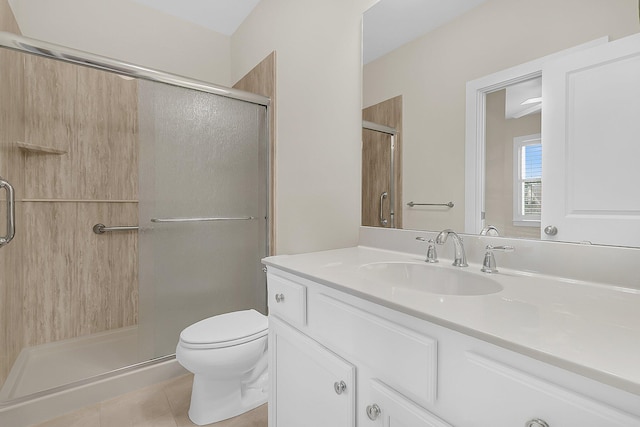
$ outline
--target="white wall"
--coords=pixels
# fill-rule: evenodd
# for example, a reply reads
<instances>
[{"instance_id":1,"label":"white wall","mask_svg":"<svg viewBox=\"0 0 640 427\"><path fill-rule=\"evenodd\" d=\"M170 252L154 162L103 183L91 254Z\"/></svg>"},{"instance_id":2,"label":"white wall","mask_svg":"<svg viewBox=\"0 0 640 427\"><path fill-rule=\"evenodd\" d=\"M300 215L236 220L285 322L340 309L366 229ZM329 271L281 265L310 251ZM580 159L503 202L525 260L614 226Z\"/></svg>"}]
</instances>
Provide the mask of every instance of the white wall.
<instances>
[{"instance_id":1,"label":"white wall","mask_svg":"<svg viewBox=\"0 0 640 427\"><path fill-rule=\"evenodd\" d=\"M404 228L437 230L450 227L460 230L464 229L464 172L465 87L466 82L608 34L612 40L640 31L637 0L490 0L482 5L444 26L365 66L364 71L364 107L369 106L398 95L403 95L403 132L404 202L440 203L454 201L455 208L447 210L430 210L405 208L403 215Z\"/></svg>"},{"instance_id":2,"label":"white wall","mask_svg":"<svg viewBox=\"0 0 640 427\"><path fill-rule=\"evenodd\" d=\"M353 245L357 244L360 220L361 142L361 14L372 1L358 0L263 0L232 37L232 79L237 80L272 51L276 51L277 64L276 185L276 250L279 254L305 252Z\"/></svg>"},{"instance_id":3,"label":"white wall","mask_svg":"<svg viewBox=\"0 0 640 427\"><path fill-rule=\"evenodd\" d=\"M87 0L10 0L11 5L23 36L38 39L164 71L225 86L230 86L230 38L206 28L190 23L128 0L111 0L107 1Z\"/></svg>"}]
</instances>

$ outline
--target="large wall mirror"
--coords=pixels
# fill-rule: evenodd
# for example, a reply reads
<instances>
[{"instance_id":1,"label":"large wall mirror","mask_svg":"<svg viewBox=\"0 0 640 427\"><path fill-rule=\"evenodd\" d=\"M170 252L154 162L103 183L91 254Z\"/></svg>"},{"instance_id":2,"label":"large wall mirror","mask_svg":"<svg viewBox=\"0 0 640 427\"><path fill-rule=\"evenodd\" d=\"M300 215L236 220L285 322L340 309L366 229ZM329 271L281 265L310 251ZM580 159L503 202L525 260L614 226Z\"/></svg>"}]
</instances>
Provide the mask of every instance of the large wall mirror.
<instances>
[{"instance_id":1,"label":"large wall mirror","mask_svg":"<svg viewBox=\"0 0 640 427\"><path fill-rule=\"evenodd\" d=\"M387 133L363 129L363 190L363 221L364 225L435 231L447 228L475 234L492 224L501 236L640 247L640 192L635 188L640 179L640 169L635 165L640 156L640 126L634 118L640 116L640 75L640 29L638 0L421 0L381 0L364 14L363 118L368 123L385 126L396 132L392 146ZM372 171L390 163L394 176L380 181L393 183L393 187L372 189ZM580 219L571 223L557 221L549 216L558 211ZM372 152L391 153L391 158L372 157ZM554 138L565 141L560 149L550 143ZM605 212L608 222L593 221Z\"/></svg>"}]
</instances>

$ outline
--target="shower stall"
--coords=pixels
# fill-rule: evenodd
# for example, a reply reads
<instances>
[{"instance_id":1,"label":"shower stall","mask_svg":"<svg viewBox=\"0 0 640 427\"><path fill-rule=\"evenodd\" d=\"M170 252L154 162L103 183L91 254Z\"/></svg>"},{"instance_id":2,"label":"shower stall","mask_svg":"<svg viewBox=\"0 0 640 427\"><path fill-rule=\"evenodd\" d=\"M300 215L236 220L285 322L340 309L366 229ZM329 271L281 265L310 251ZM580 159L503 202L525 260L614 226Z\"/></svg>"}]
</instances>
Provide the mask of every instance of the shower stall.
<instances>
[{"instance_id":1,"label":"shower stall","mask_svg":"<svg viewBox=\"0 0 640 427\"><path fill-rule=\"evenodd\" d=\"M269 252L269 167L268 98L179 77L5 33L0 33L0 312L0 408L21 403L135 367L145 366L172 358L181 329L201 319L226 312L251 308L266 312L266 280L259 260Z\"/></svg>"}]
</instances>

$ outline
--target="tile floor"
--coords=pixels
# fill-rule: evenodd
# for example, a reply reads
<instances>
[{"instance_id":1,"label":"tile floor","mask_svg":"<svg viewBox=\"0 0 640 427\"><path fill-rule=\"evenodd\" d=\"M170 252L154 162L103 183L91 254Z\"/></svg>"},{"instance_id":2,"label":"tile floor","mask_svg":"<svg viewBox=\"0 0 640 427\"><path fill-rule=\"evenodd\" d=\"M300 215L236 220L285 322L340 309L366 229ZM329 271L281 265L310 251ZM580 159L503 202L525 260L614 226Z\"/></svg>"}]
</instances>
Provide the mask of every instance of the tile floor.
<instances>
[{"instance_id":1,"label":"tile floor","mask_svg":"<svg viewBox=\"0 0 640 427\"><path fill-rule=\"evenodd\" d=\"M169 381L128 393L113 399L96 404L42 423L33 427L189 427L196 426L189 419L187 413L189 406L193 377L191 373ZM214 427L267 427L267 405L265 404L243 415L210 425Z\"/></svg>"}]
</instances>

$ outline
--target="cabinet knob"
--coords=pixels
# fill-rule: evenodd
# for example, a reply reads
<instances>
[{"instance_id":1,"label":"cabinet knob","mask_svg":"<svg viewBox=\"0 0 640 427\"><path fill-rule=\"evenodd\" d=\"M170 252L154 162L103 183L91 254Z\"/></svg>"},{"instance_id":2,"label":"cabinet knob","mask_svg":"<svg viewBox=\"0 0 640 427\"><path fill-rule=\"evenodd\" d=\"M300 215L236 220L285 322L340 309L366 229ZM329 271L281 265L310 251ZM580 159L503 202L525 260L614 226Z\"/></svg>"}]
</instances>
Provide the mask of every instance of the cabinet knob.
<instances>
[{"instance_id":1,"label":"cabinet knob","mask_svg":"<svg viewBox=\"0 0 640 427\"><path fill-rule=\"evenodd\" d=\"M275 297L276 302L278 303L283 302L285 298L284 294L276 294Z\"/></svg>"},{"instance_id":2,"label":"cabinet knob","mask_svg":"<svg viewBox=\"0 0 640 427\"><path fill-rule=\"evenodd\" d=\"M380 407L376 404L371 405L367 406L366 410L368 418L372 420L376 420L380 415L382 411Z\"/></svg>"},{"instance_id":3,"label":"cabinet knob","mask_svg":"<svg viewBox=\"0 0 640 427\"><path fill-rule=\"evenodd\" d=\"M347 386L345 382L344 381L334 382L334 388L335 392L339 395L343 393L346 389Z\"/></svg>"},{"instance_id":4,"label":"cabinet knob","mask_svg":"<svg viewBox=\"0 0 640 427\"><path fill-rule=\"evenodd\" d=\"M556 235L558 231L557 227L551 225L544 228L545 235L546 234L550 236L554 236Z\"/></svg>"},{"instance_id":5,"label":"cabinet knob","mask_svg":"<svg viewBox=\"0 0 640 427\"><path fill-rule=\"evenodd\" d=\"M525 427L549 427L549 424L543 420L541 419L532 419L525 424Z\"/></svg>"}]
</instances>

